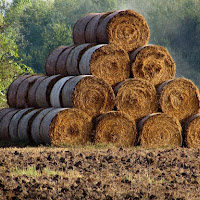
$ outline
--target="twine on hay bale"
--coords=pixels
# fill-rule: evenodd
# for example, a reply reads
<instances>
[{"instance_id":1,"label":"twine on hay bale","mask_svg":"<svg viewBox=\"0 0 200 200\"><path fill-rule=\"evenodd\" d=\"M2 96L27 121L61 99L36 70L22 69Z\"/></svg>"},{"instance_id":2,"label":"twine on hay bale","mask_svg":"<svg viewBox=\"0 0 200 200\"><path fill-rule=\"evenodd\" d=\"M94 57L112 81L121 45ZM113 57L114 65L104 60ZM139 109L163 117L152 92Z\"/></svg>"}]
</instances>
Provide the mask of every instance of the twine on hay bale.
<instances>
[{"instance_id":1,"label":"twine on hay bale","mask_svg":"<svg viewBox=\"0 0 200 200\"><path fill-rule=\"evenodd\" d=\"M112 143L116 146L125 146L123 147L135 146L137 142L137 131L135 121L130 117L126 114L120 111L110 111L97 117L97 118L94 123L95 124L94 131L94 141L97 145L98 143L107 144Z\"/></svg>"},{"instance_id":2,"label":"twine on hay bale","mask_svg":"<svg viewBox=\"0 0 200 200\"><path fill-rule=\"evenodd\" d=\"M98 15L100 14L98 13L90 13L86 15L85 15L79 19L78 19L73 28L73 32L72 33L74 44L78 45L80 44L87 43L85 39L85 30L87 25L93 17L97 16Z\"/></svg>"},{"instance_id":3,"label":"twine on hay bale","mask_svg":"<svg viewBox=\"0 0 200 200\"><path fill-rule=\"evenodd\" d=\"M139 135L139 141L141 146L144 147L169 147L167 146L174 147L181 146L182 144L182 129L181 125L177 119L173 117L171 117L164 113L154 113L149 115L144 118L138 123Z\"/></svg>"},{"instance_id":4,"label":"twine on hay bale","mask_svg":"<svg viewBox=\"0 0 200 200\"><path fill-rule=\"evenodd\" d=\"M184 142L187 147L192 148L200 148L200 130L199 132L200 128L200 113L193 115L190 117L188 119L185 123L184 126Z\"/></svg>"},{"instance_id":5,"label":"twine on hay bale","mask_svg":"<svg viewBox=\"0 0 200 200\"><path fill-rule=\"evenodd\" d=\"M150 36L150 31L147 23L144 17L135 11L133 10L123 10L119 11L116 11L111 13L107 16L101 20L97 28L96 34L98 43L112 43L118 45L122 48L123 48L128 52L129 52L133 51L139 47L147 44L149 40Z\"/></svg>"},{"instance_id":6,"label":"twine on hay bale","mask_svg":"<svg viewBox=\"0 0 200 200\"><path fill-rule=\"evenodd\" d=\"M94 75L103 79L112 86L114 86L118 83L128 78L130 74L130 61L128 53L119 47L115 45L109 44L99 44L101 45L96 45L90 48L86 51L85 51L80 60L79 65L79 70L81 74L90 74Z\"/></svg>"},{"instance_id":7,"label":"twine on hay bale","mask_svg":"<svg viewBox=\"0 0 200 200\"><path fill-rule=\"evenodd\" d=\"M168 51L168 50L161 46L155 45L147 45L141 47L136 50L131 54L130 53L131 67L133 77L138 78L142 78L150 81L152 84L156 85L160 84L165 81L172 79L175 77L176 69L176 65Z\"/></svg>"},{"instance_id":8,"label":"twine on hay bale","mask_svg":"<svg viewBox=\"0 0 200 200\"><path fill-rule=\"evenodd\" d=\"M78 108L89 114L89 115L93 117L105 112L112 110L114 106L115 97L114 92L110 85L106 83L103 79L90 75L79 75L81 76L76 76L67 80L64 84L60 93L61 99L61 103L62 107L71 107Z\"/></svg>"},{"instance_id":9,"label":"twine on hay bale","mask_svg":"<svg viewBox=\"0 0 200 200\"><path fill-rule=\"evenodd\" d=\"M159 104L162 111L170 116L176 117L183 124L185 120L192 115L198 113L200 106L200 101L199 90L191 80L183 78L174 78L176 79L169 80L161 84L157 89L159 96Z\"/></svg>"},{"instance_id":10,"label":"twine on hay bale","mask_svg":"<svg viewBox=\"0 0 200 200\"><path fill-rule=\"evenodd\" d=\"M62 52L68 48L70 46L61 46L57 48L52 51L47 57L45 61L45 71L47 76L55 75L56 73L56 63L58 59L58 58Z\"/></svg>"},{"instance_id":11,"label":"twine on hay bale","mask_svg":"<svg viewBox=\"0 0 200 200\"><path fill-rule=\"evenodd\" d=\"M116 86L114 92L115 90L116 98L115 103L117 110L122 111L128 114L134 119L137 121L149 114L153 113L158 111L158 97L157 92L155 86L148 81L143 79L137 78L132 78L126 80L122 82Z\"/></svg>"},{"instance_id":12,"label":"twine on hay bale","mask_svg":"<svg viewBox=\"0 0 200 200\"><path fill-rule=\"evenodd\" d=\"M17 89L22 82L26 79L32 75L23 75L21 76L20 76L13 81L9 86L7 92L7 104L10 106L8 107L12 107L15 108L16 106L16 101Z\"/></svg>"},{"instance_id":13,"label":"twine on hay bale","mask_svg":"<svg viewBox=\"0 0 200 200\"><path fill-rule=\"evenodd\" d=\"M91 117L84 112L78 109L74 108L57 108L47 113L43 118L40 125L40 135L45 144L52 144L57 146L64 145L84 144L90 141L92 129L93 126Z\"/></svg>"}]
</instances>

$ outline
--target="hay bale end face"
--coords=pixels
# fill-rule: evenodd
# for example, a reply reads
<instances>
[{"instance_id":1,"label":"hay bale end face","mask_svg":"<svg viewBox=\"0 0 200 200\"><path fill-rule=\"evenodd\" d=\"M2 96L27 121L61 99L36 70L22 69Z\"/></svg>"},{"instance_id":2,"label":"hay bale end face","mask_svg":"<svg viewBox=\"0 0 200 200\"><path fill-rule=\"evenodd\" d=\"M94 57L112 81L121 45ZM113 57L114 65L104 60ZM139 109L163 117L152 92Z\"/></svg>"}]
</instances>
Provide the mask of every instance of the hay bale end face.
<instances>
[{"instance_id":1,"label":"hay bale end face","mask_svg":"<svg viewBox=\"0 0 200 200\"><path fill-rule=\"evenodd\" d=\"M143 79L135 78L125 80L116 86L114 92L115 90L116 98L115 103L117 110L122 111L130 115L134 120L138 121L145 116L158 111L158 97L157 92L155 86L148 81Z\"/></svg>"},{"instance_id":2,"label":"hay bale end face","mask_svg":"<svg viewBox=\"0 0 200 200\"><path fill-rule=\"evenodd\" d=\"M109 112L101 115L95 120L94 135L94 141L97 145L99 143L103 144L107 144L111 143L116 146L121 146L126 147L135 146L137 143L137 131L135 121L126 114L122 112L118 111L111 111Z\"/></svg>"},{"instance_id":3,"label":"hay bale end face","mask_svg":"<svg viewBox=\"0 0 200 200\"><path fill-rule=\"evenodd\" d=\"M138 48L139 47L147 44L149 40L150 36L150 31L147 23L144 17L135 11L131 10L121 10L123 11L118 11L110 13L109 15L101 20L97 28L97 39L98 43L108 43L115 44L126 50L127 52L131 52Z\"/></svg>"},{"instance_id":4,"label":"hay bale end face","mask_svg":"<svg viewBox=\"0 0 200 200\"><path fill-rule=\"evenodd\" d=\"M193 115L189 118L188 119L185 123L184 126L184 141L187 147L190 148L200 148L200 130L199 132L200 128L200 115L199 113L195 115Z\"/></svg>"},{"instance_id":5,"label":"hay bale end face","mask_svg":"<svg viewBox=\"0 0 200 200\"><path fill-rule=\"evenodd\" d=\"M44 117L40 125L40 134L43 141L47 144L52 144L58 146L63 145L67 145L84 144L88 142L90 142L91 134L93 126L92 122L92 118L90 117L84 112L78 109L74 108L69 109L69 108L59 108L51 111L46 115Z\"/></svg>"},{"instance_id":6,"label":"hay bale end face","mask_svg":"<svg viewBox=\"0 0 200 200\"><path fill-rule=\"evenodd\" d=\"M149 115L144 118L138 123L139 135L139 141L141 146L144 147L174 147L181 146L182 144L182 129L181 125L177 119L173 117L171 117L164 113L154 113L150 115Z\"/></svg>"},{"instance_id":7,"label":"hay bale end face","mask_svg":"<svg viewBox=\"0 0 200 200\"><path fill-rule=\"evenodd\" d=\"M130 61L128 53L119 47L115 45L107 44L103 44L99 45L96 45L88 49L82 56L79 63L79 68L80 74L90 74L94 75L103 79L109 84L112 86L114 86L128 78L130 75Z\"/></svg>"},{"instance_id":8,"label":"hay bale end face","mask_svg":"<svg viewBox=\"0 0 200 200\"><path fill-rule=\"evenodd\" d=\"M72 107L80 109L87 113L92 117L94 117L100 114L100 113L104 113L113 109L114 105L115 97L114 92L110 85L106 83L103 79L90 75L84 75L80 76L77 76L68 80L64 85L61 92L62 99L62 103L63 107Z\"/></svg>"},{"instance_id":9,"label":"hay bale end face","mask_svg":"<svg viewBox=\"0 0 200 200\"><path fill-rule=\"evenodd\" d=\"M133 77L137 78L141 78L145 79L149 81L156 86L167 80L172 79L175 77L176 69L176 65L168 51L168 50L161 46L155 45L148 45L140 47L136 50L131 54L130 53L131 67Z\"/></svg>"},{"instance_id":10,"label":"hay bale end face","mask_svg":"<svg viewBox=\"0 0 200 200\"><path fill-rule=\"evenodd\" d=\"M160 95L159 100L160 107L162 111L170 116L176 117L183 124L185 120L192 115L196 114L199 112L200 104L200 97L198 88L195 85L191 80L183 78L175 78L177 79L170 80L163 83L157 88L157 90Z\"/></svg>"}]
</instances>

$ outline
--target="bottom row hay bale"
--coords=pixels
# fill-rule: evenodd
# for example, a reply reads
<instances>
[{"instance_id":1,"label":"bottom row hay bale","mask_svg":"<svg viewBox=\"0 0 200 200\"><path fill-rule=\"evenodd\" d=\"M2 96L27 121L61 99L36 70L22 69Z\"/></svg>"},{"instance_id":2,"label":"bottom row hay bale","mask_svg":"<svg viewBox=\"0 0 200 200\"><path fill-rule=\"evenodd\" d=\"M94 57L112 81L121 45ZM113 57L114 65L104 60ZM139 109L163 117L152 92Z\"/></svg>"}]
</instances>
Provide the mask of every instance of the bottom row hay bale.
<instances>
[{"instance_id":1,"label":"bottom row hay bale","mask_svg":"<svg viewBox=\"0 0 200 200\"><path fill-rule=\"evenodd\" d=\"M141 146L146 147L174 147L181 146L182 144L182 128L180 123L176 118L168 116L167 114L163 113L154 113L149 115L144 118L138 123L139 135L139 141Z\"/></svg>"},{"instance_id":2,"label":"bottom row hay bale","mask_svg":"<svg viewBox=\"0 0 200 200\"><path fill-rule=\"evenodd\" d=\"M135 146L137 142L137 133L136 124L134 120L128 115L122 112L118 111L111 111L104 114L103 114L96 118L94 130L94 141L96 144L100 143L104 144L108 144L111 143L116 146L122 146L124 147Z\"/></svg>"},{"instance_id":3,"label":"bottom row hay bale","mask_svg":"<svg viewBox=\"0 0 200 200\"><path fill-rule=\"evenodd\" d=\"M198 113L198 114L190 116L186 122L185 121L184 128L184 142L187 147L192 148L200 148L200 113Z\"/></svg>"}]
</instances>

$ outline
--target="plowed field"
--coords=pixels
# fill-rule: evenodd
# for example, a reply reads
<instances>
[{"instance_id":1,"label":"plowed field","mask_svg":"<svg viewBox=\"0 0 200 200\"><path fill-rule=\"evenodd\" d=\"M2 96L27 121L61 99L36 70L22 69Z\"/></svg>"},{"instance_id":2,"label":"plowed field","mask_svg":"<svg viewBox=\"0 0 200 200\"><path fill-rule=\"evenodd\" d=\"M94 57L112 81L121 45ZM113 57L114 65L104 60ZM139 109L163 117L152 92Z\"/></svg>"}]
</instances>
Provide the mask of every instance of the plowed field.
<instances>
[{"instance_id":1,"label":"plowed field","mask_svg":"<svg viewBox=\"0 0 200 200\"><path fill-rule=\"evenodd\" d=\"M185 199L192 200L196 200L200 199L200 149L177 148L173 149L169 148L165 149L119 148L110 147L100 148L90 146L84 147L69 148L42 147L26 147L20 148L14 147L0 148L0 199L41 199L46 200L73 199L104 199L108 200L115 199L128 199L132 200L147 199L171 199L181 200Z\"/></svg>"}]
</instances>

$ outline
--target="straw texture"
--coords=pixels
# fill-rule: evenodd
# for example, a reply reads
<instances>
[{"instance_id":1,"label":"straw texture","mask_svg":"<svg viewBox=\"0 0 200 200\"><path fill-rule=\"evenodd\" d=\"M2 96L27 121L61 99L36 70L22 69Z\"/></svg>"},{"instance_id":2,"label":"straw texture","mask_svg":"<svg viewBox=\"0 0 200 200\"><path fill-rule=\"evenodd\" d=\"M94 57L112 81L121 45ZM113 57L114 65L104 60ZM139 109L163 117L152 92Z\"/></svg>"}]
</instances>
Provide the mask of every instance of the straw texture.
<instances>
[{"instance_id":1,"label":"straw texture","mask_svg":"<svg viewBox=\"0 0 200 200\"><path fill-rule=\"evenodd\" d=\"M157 92L155 86L148 81L143 79L136 78L132 78L124 81L116 86L115 89L116 98L115 103L117 110L122 111L128 114L134 119L137 121L149 114L153 113L158 111L158 97Z\"/></svg>"},{"instance_id":2,"label":"straw texture","mask_svg":"<svg viewBox=\"0 0 200 200\"><path fill-rule=\"evenodd\" d=\"M200 98L198 89L192 81L188 79L182 78L175 78L177 79L170 80L163 83L159 86L157 90L160 96L159 101L160 107L162 111L170 116L176 117L183 124L185 120L192 115L198 113L200 106Z\"/></svg>"},{"instance_id":3,"label":"straw texture","mask_svg":"<svg viewBox=\"0 0 200 200\"><path fill-rule=\"evenodd\" d=\"M122 112L118 111L111 111L109 112L101 115L97 118L95 122L94 133L94 141L96 144L100 143L105 144L112 143L116 146L123 146L127 147L136 145L137 141L137 133L135 121L131 119L128 115Z\"/></svg>"},{"instance_id":4,"label":"straw texture","mask_svg":"<svg viewBox=\"0 0 200 200\"><path fill-rule=\"evenodd\" d=\"M182 129L181 125L177 119L169 116L167 114L163 113L156 113L149 115L144 118L140 121L138 125L139 131L139 137L140 145L143 147L168 147L168 146L172 147L181 146L182 144Z\"/></svg>"},{"instance_id":5,"label":"straw texture","mask_svg":"<svg viewBox=\"0 0 200 200\"><path fill-rule=\"evenodd\" d=\"M153 84L156 85L160 84L165 81L172 79L175 77L176 69L176 65L168 51L168 50L161 46L155 45L148 45L140 47L136 50L130 55L131 63L131 68L133 76L133 77L138 78L142 78L148 80Z\"/></svg>"}]
</instances>

